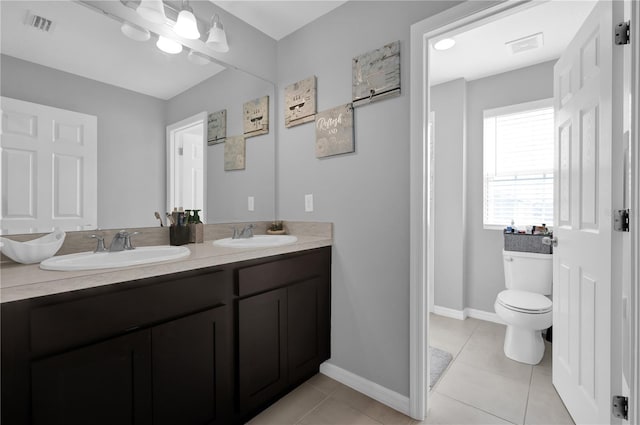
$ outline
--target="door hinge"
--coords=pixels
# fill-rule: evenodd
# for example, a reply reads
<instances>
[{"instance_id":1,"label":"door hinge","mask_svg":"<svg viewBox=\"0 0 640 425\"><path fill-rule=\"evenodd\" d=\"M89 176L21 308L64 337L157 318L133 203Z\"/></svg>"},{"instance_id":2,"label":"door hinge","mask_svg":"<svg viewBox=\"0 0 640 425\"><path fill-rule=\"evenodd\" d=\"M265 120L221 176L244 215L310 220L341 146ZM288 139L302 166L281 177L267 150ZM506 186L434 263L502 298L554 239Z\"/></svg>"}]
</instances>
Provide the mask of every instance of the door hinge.
<instances>
[{"instance_id":1,"label":"door hinge","mask_svg":"<svg viewBox=\"0 0 640 425\"><path fill-rule=\"evenodd\" d=\"M621 232L629 232L629 209L625 209L623 210L616 210L614 218L614 230Z\"/></svg>"},{"instance_id":2,"label":"door hinge","mask_svg":"<svg viewBox=\"0 0 640 425\"><path fill-rule=\"evenodd\" d=\"M615 45L623 45L630 44L630 21L625 21L627 22L622 22L617 25L614 30L615 40Z\"/></svg>"},{"instance_id":3,"label":"door hinge","mask_svg":"<svg viewBox=\"0 0 640 425\"><path fill-rule=\"evenodd\" d=\"M612 415L617 418L621 418L627 421L628 417L628 397L622 396L613 396L612 401Z\"/></svg>"}]
</instances>

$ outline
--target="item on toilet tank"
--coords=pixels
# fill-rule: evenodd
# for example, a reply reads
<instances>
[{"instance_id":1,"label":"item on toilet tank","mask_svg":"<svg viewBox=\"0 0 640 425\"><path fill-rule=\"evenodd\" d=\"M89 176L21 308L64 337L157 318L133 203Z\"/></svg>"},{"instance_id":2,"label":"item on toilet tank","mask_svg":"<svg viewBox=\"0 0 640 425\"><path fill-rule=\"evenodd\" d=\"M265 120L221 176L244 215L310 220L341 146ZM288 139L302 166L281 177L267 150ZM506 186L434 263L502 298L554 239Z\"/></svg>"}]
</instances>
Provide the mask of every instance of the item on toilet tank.
<instances>
[{"instance_id":1,"label":"item on toilet tank","mask_svg":"<svg viewBox=\"0 0 640 425\"><path fill-rule=\"evenodd\" d=\"M542 244L542 240L546 235L542 234L534 235L522 233L503 233L504 243L504 250L506 251L527 252L543 254L552 254L552 246Z\"/></svg>"}]
</instances>

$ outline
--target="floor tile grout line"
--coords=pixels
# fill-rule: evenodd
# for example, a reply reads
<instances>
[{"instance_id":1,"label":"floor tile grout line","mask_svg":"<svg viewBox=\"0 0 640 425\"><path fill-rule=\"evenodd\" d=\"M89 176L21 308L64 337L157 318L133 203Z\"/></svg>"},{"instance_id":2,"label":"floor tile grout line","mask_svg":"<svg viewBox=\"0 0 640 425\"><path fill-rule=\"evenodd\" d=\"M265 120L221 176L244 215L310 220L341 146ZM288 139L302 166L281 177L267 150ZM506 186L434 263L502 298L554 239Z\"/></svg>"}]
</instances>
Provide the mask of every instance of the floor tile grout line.
<instances>
[{"instance_id":1,"label":"floor tile grout line","mask_svg":"<svg viewBox=\"0 0 640 425\"><path fill-rule=\"evenodd\" d=\"M481 365L469 363L462 360L457 359L462 353L467 346L469 342L478 329L482 325L482 321L479 319L475 319L480 321L473 330L459 351L445 371L446 372L453 363L454 360L458 360L462 363L471 366L475 367L489 373L496 374L505 378L512 380L519 381L519 379L500 372L497 372L486 367ZM444 377L444 372L439 380Z\"/></svg>"},{"instance_id":2,"label":"floor tile grout line","mask_svg":"<svg viewBox=\"0 0 640 425\"><path fill-rule=\"evenodd\" d=\"M302 421L310 414L314 411L327 400L331 397L330 393L329 395L322 393L326 396L323 399L311 408L299 418L295 421L295 424L299 424Z\"/></svg>"},{"instance_id":3,"label":"floor tile grout line","mask_svg":"<svg viewBox=\"0 0 640 425\"><path fill-rule=\"evenodd\" d=\"M474 335L479 328L482 322L479 322L470 334L450 364L440 377L437 384L431 391L435 391L438 383L444 380L446 374L449 370L454 361L457 361L460 354L464 351L473 335ZM472 408L515 425L515 423L503 417L472 405L466 402L440 392L437 393L441 395ZM526 413L526 407L528 404L528 400L531 382L531 377L533 372L533 368L530 369L529 385L527 388L527 398L525 406L525 415ZM517 380L511 377L506 377L499 373L481 368L485 372L493 375L497 375L510 380ZM460 361L461 364L469 365L463 361Z\"/></svg>"},{"instance_id":4,"label":"floor tile grout line","mask_svg":"<svg viewBox=\"0 0 640 425\"><path fill-rule=\"evenodd\" d=\"M442 396L450 399L471 408L477 410L494 417L505 421L509 423L510 424L517 425L519 425L515 423L494 413L487 411L481 408L479 408L468 403L457 399L444 393L438 392L438 394Z\"/></svg>"},{"instance_id":5,"label":"floor tile grout line","mask_svg":"<svg viewBox=\"0 0 640 425\"><path fill-rule=\"evenodd\" d=\"M527 394L527 398L525 406L525 410L523 420L523 424L527 423L526 422L527 415L528 411L529 400L531 395L531 389L533 378L533 366L531 369L531 374L530 374L528 390Z\"/></svg>"}]
</instances>

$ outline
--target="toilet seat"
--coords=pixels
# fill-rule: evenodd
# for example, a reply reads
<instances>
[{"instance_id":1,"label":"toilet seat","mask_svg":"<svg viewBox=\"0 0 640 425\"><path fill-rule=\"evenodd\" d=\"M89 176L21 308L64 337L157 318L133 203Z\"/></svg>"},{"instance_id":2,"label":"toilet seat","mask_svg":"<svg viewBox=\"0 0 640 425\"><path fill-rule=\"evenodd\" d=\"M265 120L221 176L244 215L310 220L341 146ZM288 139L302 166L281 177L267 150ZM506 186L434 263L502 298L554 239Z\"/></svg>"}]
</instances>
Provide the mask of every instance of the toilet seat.
<instances>
[{"instance_id":1,"label":"toilet seat","mask_svg":"<svg viewBox=\"0 0 640 425\"><path fill-rule=\"evenodd\" d=\"M552 309L552 302L550 299L543 295L531 292L516 290L504 290L498 294L496 301L505 308L517 312L529 314L544 314L550 312Z\"/></svg>"}]
</instances>

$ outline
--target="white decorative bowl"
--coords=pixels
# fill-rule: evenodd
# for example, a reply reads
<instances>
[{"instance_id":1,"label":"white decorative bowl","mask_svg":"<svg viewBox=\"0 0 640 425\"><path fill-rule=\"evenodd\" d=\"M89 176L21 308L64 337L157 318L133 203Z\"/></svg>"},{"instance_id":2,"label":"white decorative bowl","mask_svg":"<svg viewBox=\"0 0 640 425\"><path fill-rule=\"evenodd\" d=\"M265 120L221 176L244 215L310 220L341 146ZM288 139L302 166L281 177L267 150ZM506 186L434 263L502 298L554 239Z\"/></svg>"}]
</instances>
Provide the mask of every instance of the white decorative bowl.
<instances>
[{"instance_id":1,"label":"white decorative bowl","mask_svg":"<svg viewBox=\"0 0 640 425\"><path fill-rule=\"evenodd\" d=\"M60 248L65 240L66 235L65 231L58 230L39 238L25 242L20 242L5 238L0 237L0 250L3 254L17 262L25 264L32 264L41 262L43 260L53 256Z\"/></svg>"}]
</instances>

